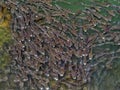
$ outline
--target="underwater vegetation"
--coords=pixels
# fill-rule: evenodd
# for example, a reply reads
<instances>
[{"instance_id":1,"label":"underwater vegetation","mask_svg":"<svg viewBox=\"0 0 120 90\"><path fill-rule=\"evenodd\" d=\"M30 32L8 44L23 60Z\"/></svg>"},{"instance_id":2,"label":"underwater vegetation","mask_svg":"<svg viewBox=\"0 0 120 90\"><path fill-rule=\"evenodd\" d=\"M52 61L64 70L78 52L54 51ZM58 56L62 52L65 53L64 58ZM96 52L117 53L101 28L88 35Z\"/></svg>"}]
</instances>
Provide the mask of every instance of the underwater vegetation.
<instances>
[{"instance_id":1,"label":"underwater vegetation","mask_svg":"<svg viewBox=\"0 0 120 90\"><path fill-rule=\"evenodd\" d=\"M4 68L8 69L5 72L3 71L0 72L0 86L1 90L7 90L11 89L16 90L120 90L120 75L119 71L120 67L120 12L120 6L109 3L91 2L82 10L78 10L77 12L73 13L72 11L62 8L58 5L53 3L53 6L50 2L38 0L3 0L1 3L1 20L4 19L1 25L2 29L0 29L0 36L4 36L0 39L5 41L0 41L1 51L4 46L4 42L14 40L14 42L5 49L5 54L1 56L7 58L6 53L7 53L11 60L9 64ZM4 9L7 9L8 14L4 14ZM1 34L3 29L5 34L5 35ZM9 16L8 20L3 18ZM7 41L6 38L7 34L8 36ZM111 78L116 77L115 80ZM3 17L2 15L7 15ZM106 83L110 82L108 85ZM110 88L109 84L112 86ZM5 27L9 27L5 29Z\"/></svg>"}]
</instances>

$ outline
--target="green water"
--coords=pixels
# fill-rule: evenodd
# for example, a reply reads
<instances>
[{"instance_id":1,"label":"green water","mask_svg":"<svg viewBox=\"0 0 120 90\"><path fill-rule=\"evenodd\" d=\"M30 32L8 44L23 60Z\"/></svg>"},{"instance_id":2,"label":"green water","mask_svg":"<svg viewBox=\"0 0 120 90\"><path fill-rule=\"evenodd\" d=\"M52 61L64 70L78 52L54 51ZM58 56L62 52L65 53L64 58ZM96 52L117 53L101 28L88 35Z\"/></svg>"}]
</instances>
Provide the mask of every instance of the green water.
<instances>
[{"instance_id":1,"label":"green water","mask_svg":"<svg viewBox=\"0 0 120 90\"><path fill-rule=\"evenodd\" d=\"M93 77L95 78L92 80L93 82L90 84L91 89L90 90L120 90L120 54L119 57L115 59L112 63L111 67L112 67L111 69L102 68L101 67L99 68L98 73L94 73ZM94 1L99 1L99 2L106 3L107 2L107 3L110 3L114 5L117 5L120 6L120 0L60 0L61 1L58 0L53 2L53 5L59 6L64 8L68 10L70 10L75 13L79 11L81 11L94 4L93 3L96 3ZM117 23L120 23L120 14L115 16L110 23L113 24L113 25ZM120 49L120 46L113 46L114 45L102 46L101 48L102 48L104 49L107 48L107 47L110 48L111 50L117 50L117 49ZM104 12L104 9L103 11L102 14L104 14L105 15L106 13ZM91 4L91 1L93 1L93 3ZM110 46L110 47L108 47L108 46ZM113 22L113 21L115 21Z\"/></svg>"},{"instance_id":2,"label":"green water","mask_svg":"<svg viewBox=\"0 0 120 90\"><path fill-rule=\"evenodd\" d=\"M91 1L93 3L94 2L95 3L97 1L98 2L107 3L105 2L111 3L115 5L120 5L120 0L58 0L53 0L52 4L55 5L57 5L69 10L73 11L71 12L76 12L76 11L85 9L86 7L91 5Z\"/></svg>"}]
</instances>

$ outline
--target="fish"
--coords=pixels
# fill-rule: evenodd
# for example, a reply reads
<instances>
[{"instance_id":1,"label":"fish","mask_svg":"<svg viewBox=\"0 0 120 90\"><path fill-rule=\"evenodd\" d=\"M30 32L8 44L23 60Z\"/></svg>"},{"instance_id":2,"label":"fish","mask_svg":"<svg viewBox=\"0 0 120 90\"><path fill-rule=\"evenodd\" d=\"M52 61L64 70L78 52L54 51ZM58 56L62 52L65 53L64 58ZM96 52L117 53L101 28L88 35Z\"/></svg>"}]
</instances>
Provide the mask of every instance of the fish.
<instances>
[{"instance_id":1,"label":"fish","mask_svg":"<svg viewBox=\"0 0 120 90\"><path fill-rule=\"evenodd\" d=\"M95 11L99 12L101 11L101 7L99 6L94 6L90 8L97 10Z\"/></svg>"},{"instance_id":2,"label":"fish","mask_svg":"<svg viewBox=\"0 0 120 90\"><path fill-rule=\"evenodd\" d=\"M93 57L93 53L92 48L89 53L89 58L91 61Z\"/></svg>"},{"instance_id":3,"label":"fish","mask_svg":"<svg viewBox=\"0 0 120 90\"><path fill-rule=\"evenodd\" d=\"M115 16L115 11L113 10L107 10L107 11L111 16Z\"/></svg>"}]
</instances>

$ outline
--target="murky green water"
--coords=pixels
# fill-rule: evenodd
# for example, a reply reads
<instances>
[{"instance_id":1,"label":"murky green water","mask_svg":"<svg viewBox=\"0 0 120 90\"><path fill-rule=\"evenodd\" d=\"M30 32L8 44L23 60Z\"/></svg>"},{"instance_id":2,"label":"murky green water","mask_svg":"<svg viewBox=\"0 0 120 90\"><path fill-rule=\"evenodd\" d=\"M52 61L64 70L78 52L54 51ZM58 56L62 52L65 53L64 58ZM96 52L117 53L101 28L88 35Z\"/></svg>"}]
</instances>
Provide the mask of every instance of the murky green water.
<instances>
[{"instance_id":1,"label":"murky green water","mask_svg":"<svg viewBox=\"0 0 120 90\"><path fill-rule=\"evenodd\" d=\"M94 73L93 78L94 76L93 83L91 83L90 88L91 86L91 90L120 90L120 57L117 58L113 61L111 67L113 68L107 69L103 67L100 67L97 73ZM60 1L54 2L57 4L63 7L64 8L68 9L74 12L79 11L77 10L82 10L89 6L90 4L91 6L90 1L91 0L67 0L63 1L64 2ZM96 0L102 2L107 2L111 3L115 5L119 5L120 7L120 1L118 0ZM120 15L116 15L116 17L114 17L114 19L110 22L114 24L116 22L120 23ZM120 47L120 46L115 47L113 45L109 48L112 48L114 50L120 49L119 47ZM106 48L104 45L102 48ZM105 13L104 10L103 13Z\"/></svg>"}]
</instances>

